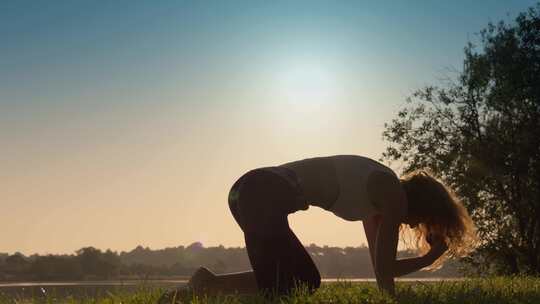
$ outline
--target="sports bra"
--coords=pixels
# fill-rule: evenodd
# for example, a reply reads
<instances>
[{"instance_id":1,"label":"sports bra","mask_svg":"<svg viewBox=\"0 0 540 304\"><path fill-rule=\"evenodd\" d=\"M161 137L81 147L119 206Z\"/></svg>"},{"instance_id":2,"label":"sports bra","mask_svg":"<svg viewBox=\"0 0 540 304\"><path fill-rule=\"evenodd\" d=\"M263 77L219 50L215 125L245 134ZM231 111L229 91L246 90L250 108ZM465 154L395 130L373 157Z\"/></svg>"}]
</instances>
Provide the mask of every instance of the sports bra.
<instances>
[{"instance_id":1,"label":"sports bra","mask_svg":"<svg viewBox=\"0 0 540 304\"><path fill-rule=\"evenodd\" d=\"M369 199L367 192L367 179L372 172L377 171L383 171L397 177L393 170L378 162L366 157L355 155L336 155L332 156L309 158L279 165L288 168L295 172L298 183L302 190L307 201L313 205L320 207L335 214L337 216L349 221L354 221L366 219L377 212L377 208Z\"/></svg>"}]
</instances>

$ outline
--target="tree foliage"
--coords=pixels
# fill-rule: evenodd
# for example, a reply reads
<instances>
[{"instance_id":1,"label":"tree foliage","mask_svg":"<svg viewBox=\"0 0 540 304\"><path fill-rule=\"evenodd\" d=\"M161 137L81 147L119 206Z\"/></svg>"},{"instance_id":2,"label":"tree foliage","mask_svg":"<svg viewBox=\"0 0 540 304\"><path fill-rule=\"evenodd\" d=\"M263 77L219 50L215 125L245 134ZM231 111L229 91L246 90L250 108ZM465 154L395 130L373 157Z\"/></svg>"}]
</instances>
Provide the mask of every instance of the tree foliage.
<instances>
[{"instance_id":1,"label":"tree foliage","mask_svg":"<svg viewBox=\"0 0 540 304\"><path fill-rule=\"evenodd\" d=\"M188 277L200 266L206 266L216 273L226 273L244 271L252 269L245 247L238 247L226 248L222 246L206 247L197 242L189 246L181 246L155 250L139 246L128 252L122 252L102 251L93 247L86 247L76 251L74 255L34 255L27 257L21 254L7 255L0 254L0 281L47 280L95 280L118 279L142 279L171 277ZM369 255L369 250L366 246L340 248L311 244L305 248L313 259L323 277L373 277L373 272ZM417 277L430 276L444 277L448 276L452 277L457 275L457 265L450 264L434 272L418 272L413 275ZM408 251L400 251L397 255L405 257L411 256L412 252Z\"/></svg>"},{"instance_id":2,"label":"tree foliage","mask_svg":"<svg viewBox=\"0 0 540 304\"><path fill-rule=\"evenodd\" d=\"M512 23L490 24L480 32L478 46L470 43L464 49L465 58L462 71L439 85L425 87L413 93L395 119L386 125L382 136L389 144L381 160L403 162L405 173L420 168L429 168L455 190L471 213L478 229L478 233L482 241L471 261L479 271L505 273L540 273L540 4L520 14Z\"/></svg>"}]
</instances>

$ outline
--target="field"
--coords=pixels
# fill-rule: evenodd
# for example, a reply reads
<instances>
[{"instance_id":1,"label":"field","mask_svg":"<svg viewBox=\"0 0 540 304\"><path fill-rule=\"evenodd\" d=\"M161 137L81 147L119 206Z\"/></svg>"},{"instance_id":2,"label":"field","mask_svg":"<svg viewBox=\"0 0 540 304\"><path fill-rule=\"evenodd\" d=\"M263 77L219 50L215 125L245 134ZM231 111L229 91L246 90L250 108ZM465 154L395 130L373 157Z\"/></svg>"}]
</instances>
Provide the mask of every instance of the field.
<instances>
[{"instance_id":1,"label":"field","mask_svg":"<svg viewBox=\"0 0 540 304\"><path fill-rule=\"evenodd\" d=\"M476 304L485 303L493 304L502 303L540 303L540 278L526 277L493 277L495 278L472 279L461 281L446 281L425 283L421 282L398 282L396 299L378 291L373 283L356 283L344 281L325 284L314 294L308 296L301 287L292 296L276 299L270 303L416 303L472 303ZM136 292L106 292L99 296L88 297L82 296L55 297L54 292L45 296L37 295L29 298L11 297L0 295L0 304L47 303L79 303L110 304L114 303L131 304L157 303L164 291L163 289L147 286L140 286ZM162 298L162 303L189 303L269 303L261 296L249 296L231 295L207 297L198 297L188 292L169 292L169 298Z\"/></svg>"}]
</instances>

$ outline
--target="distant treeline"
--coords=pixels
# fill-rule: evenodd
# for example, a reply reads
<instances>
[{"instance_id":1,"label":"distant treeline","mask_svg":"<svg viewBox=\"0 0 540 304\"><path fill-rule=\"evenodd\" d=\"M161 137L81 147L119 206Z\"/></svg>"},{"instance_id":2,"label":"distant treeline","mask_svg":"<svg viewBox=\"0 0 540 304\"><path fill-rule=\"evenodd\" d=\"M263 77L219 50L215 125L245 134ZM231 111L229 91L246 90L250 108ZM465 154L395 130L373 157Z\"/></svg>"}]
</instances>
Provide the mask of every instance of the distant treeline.
<instances>
[{"instance_id":1,"label":"distant treeline","mask_svg":"<svg viewBox=\"0 0 540 304\"><path fill-rule=\"evenodd\" d=\"M157 250L153 250L139 246L131 251L118 253L110 250L102 251L92 247L83 248L70 255L37 255L25 256L19 253L11 255L0 253L0 280L101 280L125 278L137 278L141 279L190 276L200 266L205 266L217 273L244 271L251 269L245 248L241 247L226 248L222 246L212 247L204 247L201 243L197 242L186 247L181 246ZM312 243L306 248L313 258L322 276L334 278L360 278L373 277L373 272L368 247L348 247L344 248L324 246L320 247ZM422 271L410 275L417 277L452 277L459 276L457 262L449 262L441 269L431 272ZM400 257L411 256L413 252L399 252Z\"/></svg>"}]
</instances>

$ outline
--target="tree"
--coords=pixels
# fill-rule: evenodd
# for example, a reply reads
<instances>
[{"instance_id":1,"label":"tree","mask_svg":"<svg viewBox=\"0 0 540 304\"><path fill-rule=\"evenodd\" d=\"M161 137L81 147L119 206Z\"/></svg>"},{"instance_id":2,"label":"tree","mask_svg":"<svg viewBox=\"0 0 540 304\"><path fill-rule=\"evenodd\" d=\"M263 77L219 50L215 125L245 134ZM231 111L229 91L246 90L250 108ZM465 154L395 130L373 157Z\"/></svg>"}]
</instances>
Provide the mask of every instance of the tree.
<instances>
[{"instance_id":1,"label":"tree","mask_svg":"<svg viewBox=\"0 0 540 304\"><path fill-rule=\"evenodd\" d=\"M32 262L30 266L30 272L35 279L42 280L77 280L82 279L84 275L82 272L81 266L74 256L47 255L45 256L37 256Z\"/></svg>"},{"instance_id":2,"label":"tree","mask_svg":"<svg viewBox=\"0 0 540 304\"><path fill-rule=\"evenodd\" d=\"M85 275L93 275L98 276L102 267L101 258L101 254L102 254L100 250L93 247L85 247L76 251L77 258L82 270Z\"/></svg>"},{"instance_id":3,"label":"tree","mask_svg":"<svg viewBox=\"0 0 540 304\"><path fill-rule=\"evenodd\" d=\"M102 263L102 275L109 279L117 275L121 267L121 262L120 258L117 253L112 251L109 249L103 253L101 257Z\"/></svg>"},{"instance_id":4,"label":"tree","mask_svg":"<svg viewBox=\"0 0 540 304\"><path fill-rule=\"evenodd\" d=\"M17 252L5 258L4 264L5 271L7 274L16 275L21 275L25 274L28 270L30 263L27 259L22 253Z\"/></svg>"},{"instance_id":5,"label":"tree","mask_svg":"<svg viewBox=\"0 0 540 304\"><path fill-rule=\"evenodd\" d=\"M79 249L76 253L77 255L76 257L84 274L87 275L94 276L97 278L107 279L115 275L117 271L120 267L121 262L117 254L109 250L104 253L100 250L93 247L87 247Z\"/></svg>"},{"instance_id":6,"label":"tree","mask_svg":"<svg viewBox=\"0 0 540 304\"><path fill-rule=\"evenodd\" d=\"M463 70L438 86L429 86L415 91L393 121L385 125L383 137L389 144L382 157L386 161L403 161L405 173L421 168L429 168L455 190L471 213L476 224L481 242L471 262L481 266L480 271L503 273L540 273L540 4L522 13L510 25L502 21L495 25L490 23L479 35L480 50L470 42L464 49L465 56Z\"/></svg>"}]
</instances>

